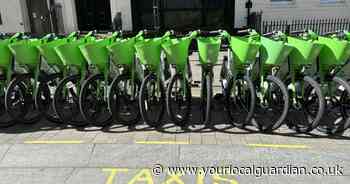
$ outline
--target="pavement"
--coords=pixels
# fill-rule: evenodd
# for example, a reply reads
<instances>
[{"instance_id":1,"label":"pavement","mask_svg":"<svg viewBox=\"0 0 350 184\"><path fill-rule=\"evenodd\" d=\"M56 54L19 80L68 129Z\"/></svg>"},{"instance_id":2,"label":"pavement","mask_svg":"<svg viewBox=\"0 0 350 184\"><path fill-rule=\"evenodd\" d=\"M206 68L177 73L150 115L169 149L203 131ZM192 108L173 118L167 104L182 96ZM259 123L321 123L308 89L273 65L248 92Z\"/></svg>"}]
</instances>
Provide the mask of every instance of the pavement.
<instances>
[{"instance_id":1,"label":"pavement","mask_svg":"<svg viewBox=\"0 0 350 184\"><path fill-rule=\"evenodd\" d=\"M231 126L225 113L220 106L220 101L218 107L214 108L213 122L215 126L209 130L199 124L198 116L194 112L191 118L192 125L185 129L173 125L165 119L161 128L154 129L142 124L131 127L118 125L102 128L95 127L77 128L55 124L44 121L31 125L20 125L0 130L0 184L140 184L246 184L262 183L277 184L313 183L328 184L349 183L350 177L350 130L341 135L332 137L315 131L308 134L297 134L284 126L272 134L260 134L253 126L243 130ZM200 79L200 73L195 69L194 80ZM216 89L220 91L219 84L215 83ZM194 107L192 111L198 111L198 107Z\"/></svg>"},{"instance_id":2,"label":"pavement","mask_svg":"<svg viewBox=\"0 0 350 184\"><path fill-rule=\"evenodd\" d=\"M195 184L218 183L306 183L314 182L321 183L348 183L350 176L350 142L350 131L341 136L331 137L317 132L313 132L307 135L300 135L293 132L284 126L273 134L260 134L252 127L245 130L234 128L228 124L219 123L212 129L205 129L200 125L194 125L187 129L182 129L171 124L166 123L163 127L156 130L141 124L134 127L128 127L117 125L106 128L89 127L80 129L60 126L47 122L41 122L34 125L17 125L13 127L0 130L0 184L10 183L27 184L33 183L82 184L151 183L191 183ZM171 175L168 169L175 167L218 168L224 167L257 169L255 168L304 167L308 169L321 167L324 169L338 167L340 173L333 173L329 176L307 175L264 175L260 176L258 170L250 173L231 173L223 175L196 173L188 173L176 176ZM153 169L161 167L161 171L156 173Z\"/></svg>"}]
</instances>

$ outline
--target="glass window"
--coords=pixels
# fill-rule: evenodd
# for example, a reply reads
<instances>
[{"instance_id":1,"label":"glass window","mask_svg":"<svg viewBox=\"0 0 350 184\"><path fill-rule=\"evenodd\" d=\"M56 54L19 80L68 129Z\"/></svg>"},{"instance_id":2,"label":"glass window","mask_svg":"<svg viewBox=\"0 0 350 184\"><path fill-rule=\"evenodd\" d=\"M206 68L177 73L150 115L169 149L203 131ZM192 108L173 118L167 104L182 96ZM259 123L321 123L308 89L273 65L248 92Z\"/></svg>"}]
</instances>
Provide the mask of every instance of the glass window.
<instances>
[{"instance_id":1,"label":"glass window","mask_svg":"<svg viewBox=\"0 0 350 184\"><path fill-rule=\"evenodd\" d=\"M207 8L212 9L218 9L225 8L225 0L206 0L206 2Z\"/></svg>"},{"instance_id":2,"label":"glass window","mask_svg":"<svg viewBox=\"0 0 350 184\"><path fill-rule=\"evenodd\" d=\"M208 29L223 29L224 27L225 19L225 15L223 10L211 10L207 12L206 17L207 15L206 22L206 27L208 27Z\"/></svg>"},{"instance_id":3,"label":"glass window","mask_svg":"<svg viewBox=\"0 0 350 184\"><path fill-rule=\"evenodd\" d=\"M136 1L138 5L137 5L140 10L147 9L153 9L153 0L138 0Z\"/></svg>"},{"instance_id":4,"label":"glass window","mask_svg":"<svg viewBox=\"0 0 350 184\"><path fill-rule=\"evenodd\" d=\"M198 29L201 25L201 12L199 11L176 11L172 12L165 12L164 15L164 26L166 29L183 30L187 31L188 30Z\"/></svg>"},{"instance_id":5,"label":"glass window","mask_svg":"<svg viewBox=\"0 0 350 184\"><path fill-rule=\"evenodd\" d=\"M202 6L202 0L164 0L163 3L164 3L163 7L166 9L188 9L201 8Z\"/></svg>"}]
</instances>

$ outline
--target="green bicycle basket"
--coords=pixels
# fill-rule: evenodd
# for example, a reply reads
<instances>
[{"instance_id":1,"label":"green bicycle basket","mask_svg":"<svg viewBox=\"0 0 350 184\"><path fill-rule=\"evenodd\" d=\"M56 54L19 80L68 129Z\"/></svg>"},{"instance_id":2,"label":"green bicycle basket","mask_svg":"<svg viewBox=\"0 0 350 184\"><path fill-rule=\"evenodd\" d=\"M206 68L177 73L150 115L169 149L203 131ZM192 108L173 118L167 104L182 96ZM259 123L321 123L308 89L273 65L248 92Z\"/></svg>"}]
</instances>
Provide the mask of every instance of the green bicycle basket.
<instances>
[{"instance_id":1,"label":"green bicycle basket","mask_svg":"<svg viewBox=\"0 0 350 184\"><path fill-rule=\"evenodd\" d=\"M321 51L320 54L320 65L328 66L329 65L342 65L346 63L350 56L350 42L344 40L340 40L336 38L323 37L319 37L318 40L320 43L324 44L324 46Z\"/></svg>"},{"instance_id":2,"label":"green bicycle basket","mask_svg":"<svg viewBox=\"0 0 350 184\"><path fill-rule=\"evenodd\" d=\"M288 43L294 47L295 48L290 55L290 59L293 65L310 65L316 62L317 58L319 55L323 47L323 44L319 43L318 41L310 40L306 40L299 38L292 37L288 37Z\"/></svg>"},{"instance_id":3,"label":"green bicycle basket","mask_svg":"<svg viewBox=\"0 0 350 184\"><path fill-rule=\"evenodd\" d=\"M79 47L81 52L87 61L89 65L96 65L100 70L104 71L105 68L108 67L109 56L108 51L106 47L111 43L111 39L109 38L108 38L101 40L97 40L97 41L85 44L84 44Z\"/></svg>"},{"instance_id":4,"label":"green bicycle basket","mask_svg":"<svg viewBox=\"0 0 350 184\"><path fill-rule=\"evenodd\" d=\"M55 50L55 48L59 46L67 43L69 41L66 39L57 39L43 44L38 46L38 51L39 49L40 53L45 59L48 64L49 65L53 65L62 66L63 64L62 60L59 57Z\"/></svg>"},{"instance_id":5,"label":"green bicycle basket","mask_svg":"<svg viewBox=\"0 0 350 184\"><path fill-rule=\"evenodd\" d=\"M294 47L291 45L282 41L276 41L265 37L261 37L261 42L262 46L261 51L261 57L264 64L273 65L280 65L284 63L287 59L290 53L293 51Z\"/></svg>"},{"instance_id":6,"label":"green bicycle basket","mask_svg":"<svg viewBox=\"0 0 350 184\"><path fill-rule=\"evenodd\" d=\"M8 39L4 39L6 40L0 40L0 67L7 68L10 64L13 58L12 54L8 47L8 45L9 45L11 41Z\"/></svg>"},{"instance_id":7,"label":"green bicycle basket","mask_svg":"<svg viewBox=\"0 0 350 184\"><path fill-rule=\"evenodd\" d=\"M201 37L197 38L197 41L199 53L200 63L205 65L208 64L215 64L217 63L221 45L221 38L217 37Z\"/></svg>"},{"instance_id":8,"label":"green bicycle basket","mask_svg":"<svg viewBox=\"0 0 350 184\"><path fill-rule=\"evenodd\" d=\"M191 43L192 39L192 37L183 37L185 38L173 39L169 39L165 41L162 45L162 46L167 57L167 60L169 64L175 64L181 69L182 69L186 66L188 59L189 51L189 47Z\"/></svg>"},{"instance_id":9,"label":"green bicycle basket","mask_svg":"<svg viewBox=\"0 0 350 184\"><path fill-rule=\"evenodd\" d=\"M235 63L239 65L246 64L251 64L255 62L256 58L257 55L262 44L257 41L253 40L248 37L236 37L234 36L230 38L230 46L234 56L235 62Z\"/></svg>"},{"instance_id":10,"label":"green bicycle basket","mask_svg":"<svg viewBox=\"0 0 350 184\"><path fill-rule=\"evenodd\" d=\"M37 48L42 42L41 40L37 39L27 39L29 40L24 40L16 42L12 44L9 44L9 47L15 58L17 63L18 63L21 65L35 66L39 64L40 60L40 56L39 51Z\"/></svg>"},{"instance_id":11,"label":"green bicycle basket","mask_svg":"<svg viewBox=\"0 0 350 184\"><path fill-rule=\"evenodd\" d=\"M90 38L85 38L77 40L55 47L55 50L57 54L60 58L65 66L69 66L70 65L75 66L81 68L86 62L86 61L79 48L79 46L81 46L88 43L90 43L95 39L92 37L88 37Z\"/></svg>"},{"instance_id":12,"label":"green bicycle basket","mask_svg":"<svg viewBox=\"0 0 350 184\"><path fill-rule=\"evenodd\" d=\"M135 53L135 48L136 38L134 37L135 38L122 39L118 39L112 44L108 46L107 47L111 55L113 63L117 65L132 65L134 59Z\"/></svg>"},{"instance_id":13,"label":"green bicycle basket","mask_svg":"<svg viewBox=\"0 0 350 184\"><path fill-rule=\"evenodd\" d=\"M162 38L155 38L151 39L146 39L138 41L135 45L136 52L139 58L141 63L145 65L149 65L153 67L158 67L160 64L161 60L161 49L162 51L161 45L164 39Z\"/></svg>"}]
</instances>

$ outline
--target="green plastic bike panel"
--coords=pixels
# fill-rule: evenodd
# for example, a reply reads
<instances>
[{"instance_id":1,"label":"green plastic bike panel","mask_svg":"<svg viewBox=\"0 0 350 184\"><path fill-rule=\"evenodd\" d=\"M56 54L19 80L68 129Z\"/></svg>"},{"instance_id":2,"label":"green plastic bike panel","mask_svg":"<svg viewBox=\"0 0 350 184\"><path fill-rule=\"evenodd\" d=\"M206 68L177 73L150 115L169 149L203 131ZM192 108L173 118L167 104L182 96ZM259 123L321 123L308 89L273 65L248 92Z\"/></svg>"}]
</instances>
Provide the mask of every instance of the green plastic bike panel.
<instances>
[{"instance_id":1,"label":"green plastic bike panel","mask_svg":"<svg viewBox=\"0 0 350 184\"><path fill-rule=\"evenodd\" d=\"M215 64L217 63L221 45L221 38L217 37L201 37L197 38L197 41L199 53L200 63L204 65L211 64Z\"/></svg>"},{"instance_id":2,"label":"green plastic bike panel","mask_svg":"<svg viewBox=\"0 0 350 184\"><path fill-rule=\"evenodd\" d=\"M106 39L100 40L95 41L95 42L84 44L79 47L81 51L81 52L87 61L89 65L93 65L97 66L100 70L104 71L105 68L108 67L109 55L107 48L107 46L111 43L111 39L107 38Z\"/></svg>"},{"instance_id":3,"label":"green plastic bike panel","mask_svg":"<svg viewBox=\"0 0 350 184\"><path fill-rule=\"evenodd\" d=\"M271 65L280 65L284 63L287 59L290 53L293 51L294 47L291 45L282 41L276 41L268 38L262 37L261 38L261 42L262 46L261 53L261 57L264 64Z\"/></svg>"},{"instance_id":4,"label":"green plastic bike panel","mask_svg":"<svg viewBox=\"0 0 350 184\"><path fill-rule=\"evenodd\" d=\"M340 40L336 38L320 37L318 39L320 43L324 44L324 46L321 51L320 54L320 65L342 65L346 63L350 56L350 42L344 40Z\"/></svg>"},{"instance_id":5,"label":"green plastic bike panel","mask_svg":"<svg viewBox=\"0 0 350 184\"><path fill-rule=\"evenodd\" d=\"M6 68L10 65L13 58L11 51L9 49L8 45L10 44L10 40L8 39L4 39L6 40L0 40L0 67L5 68Z\"/></svg>"},{"instance_id":6,"label":"green plastic bike panel","mask_svg":"<svg viewBox=\"0 0 350 184\"><path fill-rule=\"evenodd\" d=\"M162 48L161 45L164 39L162 38L164 37L159 37L161 38L146 39L138 41L135 45L136 52L139 58L141 63L145 65L149 65L156 68L160 65L161 59L161 52Z\"/></svg>"},{"instance_id":7,"label":"green plastic bike panel","mask_svg":"<svg viewBox=\"0 0 350 184\"><path fill-rule=\"evenodd\" d=\"M169 39L165 41L162 45L162 46L167 57L167 60L169 64L176 64L179 70L180 70L184 69L187 64L189 52L189 47L191 43L192 39L192 37L183 37L185 38L173 39Z\"/></svg>"},{"instance_id":8,"label":"green plastic bike panel","mask_svg":"<svg viewBox=\"0 0 350 184\"><path fill-rule=\"evenodd\" d=\"M80 68L86 64L86 61L79 48L79 46L81 46L85 44L90 43L95 39L93 38L88 38L84 39L81 39L70 42L56 47L55 46L55 50L57 54L60 58L65 66L69 66L70 65L75 66Z\"/></svg>"},{"instance_id":9,"label":"green plastic bike panel","mask_svg":"<svg viewBox=\"0 0 350 184\"><path fill-rule=\"evenodd\" d=\"M236 64L240 65L245 64L251 64L255 62L256 61L256 57L258 53L261 46L261 45L262 44L257 41L248 37L231 37L230 40L230 46L234 56L234 60Z\"/></svg>"},{"instance_id":10,"label":"green plastic bike panel","mask_svg":"<svg viewBox=\"0 0 350 184\"><path fill-rule=\"evenodd\" d=\"M346 31L345 34L346 37L349 42L350 40L350 32Z\"/></svg>"},{"instance_id":11,"label":"green plastic bike panel","mask_svg":"<svg viewBox=\"0 0 350 184\"><path fill-rule=\"evenodd\" d=\"M134 37L135 38L122 39L118 39L112 44L108 46L107 47L111 55L112 60L114 64L119 65L132 65L134 58L135 54L135 50L136 38Z\"/></svg>"},{"instance_id":12,"label":"green plastic bike panel","mask_svg":"<svg viewBox=\"0 0 350 184\"><path fill-rule=\"evenodd\" d=\"M35 39L29 39L27 40L22 40L12 44L9 44L9 47L15 58L17 63L21 64L22 65L27 65L32 67L38 65L40 61L40 56L39 51L37 48L42 42L41 40Z\"/></svg>"},{"instance_id":13,"label":"green plastic bike panel","mask_svg":"<svg viewBox=\"0 0 350 184\"><path fill-rule=\"evenodd\" d=\"M288 43L294 47L295 49L291 52L290 57L292 64L297 65L310 65L316 62L317 58L319 55L323 47L323 44L322 44L317 41L309 40L305 40L298 38L292 37L288 37Z\"/></svg>"},{"instance_id":14,"label":"green plastic bike panel","mask_svg":"<svg viewBox=\"0 0 350 184\"><path fill-rule=\"evenodd\" d=\"M55 65L60 66L64 64L57 54L55 50L55 47L57 47L61 45L65 44L69 41L66 39L57 39L43 44L38 46L39 51L40 53L45 59L49 66L50 65Z\"/></svg>"}]
</instances>

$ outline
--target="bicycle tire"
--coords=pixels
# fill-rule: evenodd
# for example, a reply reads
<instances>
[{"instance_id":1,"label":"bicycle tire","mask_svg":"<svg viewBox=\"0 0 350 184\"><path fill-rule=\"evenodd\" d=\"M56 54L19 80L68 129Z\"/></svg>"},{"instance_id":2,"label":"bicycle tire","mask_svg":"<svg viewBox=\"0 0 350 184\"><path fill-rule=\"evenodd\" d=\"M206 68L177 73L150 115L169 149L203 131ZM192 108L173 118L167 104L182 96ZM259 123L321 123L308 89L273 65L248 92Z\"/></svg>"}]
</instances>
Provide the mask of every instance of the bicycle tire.
<instances>
[{"instance_id":1,"label":"bicycle tire","mask_svg":"<svg viewBox=\"0 0 350 184\"><path fill-rule=\"evenodd\" d=\"M90 101L89 96L89 91L92 96L94 92L90 90L96 90L100 87L97 81L104 81L105 79L103 74L97 74L91 76L84 81L80 91L79 98L79 106L80 112L84 120L93 125L96 126L104 127L110 124L111 124L112 116L109 112L108 106L108 102L105 101L104 96L104 88L100 89L102 92L102 97L100 96L96 96L92 97L92 101ZM94 108L96 109L87 109L90 107ZM102 114L97 115L95 114L100 113ZM93 86L95 88L89 88ZM102 117L104 119L99 119ZM107 85L109 84L104 84Z\"/></svg>"},{"instance_id":2,"label":"bicycle tire","mask_svg":"<svg viewBox=\"0 0 350 184\"><path fill-rule=\"evenodd\" d=\"M129 101L131 103L127 103L124 105L127 105L136 104L136 108L133 110L136 112L122 112L120 108L120 100L122 97L118 95L121 93L125 96L125 91L122 91L119 87L120 82L131 80L131 76L127 74L123 74L115 78L112 83L110 88L108 100L108 104L110 112L115 123L119 123L125 125L132 125L138 123L141 118L139 107L138 98L138 94L140 90L140 81L136 80L134 82L135 85L134 92L137 95L128 99L124 96L123 97L125 101ZM125 117L121 115L124 113ZM126 108L129 109L129 107Z\"/></svg>"},{"instance_id":3,"label":"bicycle tire","mask_svg":"<svg viewBox=\"0 0 350 184\"><path fill-rule=\"evenodd\" d=\"M183 81L183 75L181 74L175 74L170 80L170 81L167 88L166 99L166 103L167 107L166 107L168 115L173 123L177 125L182 127L187 125L190 116L191 110L192 100L191 87L189 83L185 78ZM173 88L176 83L178 79L181 83L185 80L185 84L184 84L187 96L186 97L182 97L182 95L180 100L183 101L184 98L186 103L184 107L185 109L184 115L182 115L178 113L174 113L173 105L174 105L172 98ZM176 100L178 96L176 95ZM182 106L178 108L182 108Z\"/></svg>"},{"instance_id":4,"label":"bicycle tire","mask_svg":"<svg viewBox=\"0 0 350 184\"><path fill-rule=\"evenodd\" d=\"M250 123L254 115L256 100L255 87L252 81L249 77L245 76L244 77L238 78L236 79L231 79L226 90L226 101L225 99L226 104L226 108L232 124L236 127L243 129ZM242 85L243 85L244 80L248 88L250 95L246 95L249 96L247 100L249 104L245 104L242 99L242 94L244 92L240 90ZM236 81L237 92L238 94L233 97L231 96L234 85L234 80ZM248 107L244 106L247 105Z\"/></svg>"},{"instance_id":5,"label":"bicycle tire","mask_svg":"<svg viewBox=\"0 0 350 184\"><path fill-rule=\"evenodd\" d=\"M72 116L66 116L63 111L65 109L61 109L60 105L67 102L65 98L64 100L61 93L69 82L71 82L71 84L78 83L80 82L80 75L74 75L66 77L60 81L54 95L53 106L54 104L54 110L62 122L73 126L79 127L83 127L88 125L89 123L85 121L84 121L79 109L79 94L72 94L72 100L74 103L68 110L71 115ZM71 93L75 93L73 88L68 91ZM76 119L73 118L74 115Z\"/></svg>"},{"instance_id":6,"label":"bicycle tire","mask_svg":"<svg viewBox=\"0 0 350 184\"><path fill-rule=\"evenodd\" d=\"M211 122L211 116L212 98L212 78L211 74L206 74L206 75L202 77L202 81L201 96L201 104L203 123L204 125L209 126Z\"/></svg>"},{"instance_id":7,"label":"bicycle tire","mask_svg":"<svg viewBox=\"0 0 350 184\"><path fill-rule=\"evenodd\" d=\"M25 74L23 75L19 75L17 76L10 82L5 94L5 107L7 112L10 116L11 118L17 122L25 124L32 124L36 123L41 120L42 116L42 113L36 109L35 102L31 93L29 95L28 90L29 92L28 88L25 84L25 80L31 80L32 76L29 74ZM22 100L15 102L13 102L14 98L11 97L16 97L16 91L16 90L19 90L17 95L18 95L23 98ZM16 109L13 109L13 104L20 105L20 110ZM32 108L33 112L28 112L29 108ZM27 115L31 115L33 117L26 118ZM14 94L15 96L11 96ZM20 113L22 114L17 114Z\"/></svg>"},{"instance_id":8,"label":"bicycle tire","mask_svg":"<svg viewBox=\"0 0 350 184\"><path fill-rule=\"evenodd\" d=\"M306 133L310 132L315 129L319 125L320 121L321 120L324 113L325 105L324 96L318 82L312 78L308 76L305 76L302 80L308 84L306 85L305 83L303 88L305 96L311 94L313 90L314 91L316 96L317 96L318 101L318 105L316 114L314 117L310 117L310 111L309 109L305 109L305 97L303 97L302 107L303 108L299 110L300 112L301 110L302 114L308 113L303 121L307 121L307 125L300 125L300 123L292 123L293 120L294 122L294 117L289 116L288 121L288 127L293 130L299 133ZM297 117L304 117L298 112L296 112L300 115ZM287 81L287 83L289 82L291 81Z\"/></svg>"},{"instance_id":9,"label":"bicycle tire","mask_svg":"<svg viewBox=\"0 0 350 184\"><path fill-rule=\"evenodd\" d=\"M57 124L62 124L62 122L54 111L53 108L53 98L51 97L51 93L49 87L46 83L40 83L38 87L38 92L35 99L35 103L37 107L44 115L45 119L46 119L51 122ZM52 109L52 113L51 111Z\"/></svg>"},{"instance_id":10,"label":"bicycle tire","mask_svg":"<svg viewBox=\"0 0 350 184\"><path fill-rule=\"evenodd\" d=\"M12 126L16 124L16 121L12 119L9 115L6 110L5 103L5 98L6 88L4 85L3 88L0 90L3 90L2 95L0 97L0 129L5 128L11 127Z\"/></svg>"},{"instance_id":11,"label":"bicycle tire","mask_svg":"<svg viewBox=\"0 0 350 184\"><path fill-rule=\"evenodd\" d=\"M279 98L277 103L274 104L280 105L282 102L283 104L282 106L281 104L282 110L277 110L278 114L280 114L277 118L271 121L271 120L268 115L270 114L275 117L276 113L269 112L265 112L265 110L261 113L257 112L261 109L257 108L256 109L254 119L256 122L254 123L261 132L265 132L269 133L274 131L281 127L285 120L287 116L289 108L289 97L287 89L284 83L278 78L274 76L270 75L268 75L265 80L267 82L270 84L274 84L272 87L275 86L277 87L279 92L281 96L277 97L277 94L273 95L272 93L272 101L267 102L270 104L275 102L276 98ZM264 121L256 120L260 117L257 116L259 115L263 117L266 121L268 117L269 124L265 124L268 122ZM268 91L269 90L274 90L270 88L271 85L269 85ZM269 91L273 93L275 91ZM271 100L271 98L270 98L266 100Z\"/></svg>"},{"instance_id":12,"label":"bicycle tire","mask_svg":"<svg viewBox=\"0 0 350 184\"><path fill-rule=\"evenodd\" d=\"M148 83L155 82L155 83L159 81L157 81L157 76L153 74L149 74L143 81L141 85L140 93L139 98L139 104L141 116L144 122L150 126L153 127L157 127L161 126L161 121L163 117L165 108L165 93L163 84L159 84L160 89L160 97L158 100L160 104L159 113L160 114L156 115L155 120L151 120L149 115L147 113L148 104L146 108L146 104L147 98L146 100L147 92L147 87Z\"/></svg>"},{"instance_id":13,"label":"bicycle tire","mask_svg":"<svg viewBox=\"0 0 350 184\"><path fill-rule=\"evenodd\" d=\"M332 126L330 123L324 124L321 123L317 128L318 131L328 134L332 135L337 134L341 134L349 127L350 121L350 120L346 113L344 113L343 104L339 104L342 105L340 111L342 118L343 118L340 123ZM344 90L340 98L339 103L343 103L343 98L345 98L346 93L349 97L350 95L350 86L348 82L347 84L347 81L339 77L335 77L331 80L334 82L340 84L340 86L344 87ZM333 96L334 95L330 96L333 97ZM330 115L326 116L329 117L329 116Z\"/></svg>"}]
</instances>

